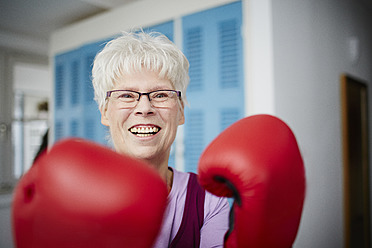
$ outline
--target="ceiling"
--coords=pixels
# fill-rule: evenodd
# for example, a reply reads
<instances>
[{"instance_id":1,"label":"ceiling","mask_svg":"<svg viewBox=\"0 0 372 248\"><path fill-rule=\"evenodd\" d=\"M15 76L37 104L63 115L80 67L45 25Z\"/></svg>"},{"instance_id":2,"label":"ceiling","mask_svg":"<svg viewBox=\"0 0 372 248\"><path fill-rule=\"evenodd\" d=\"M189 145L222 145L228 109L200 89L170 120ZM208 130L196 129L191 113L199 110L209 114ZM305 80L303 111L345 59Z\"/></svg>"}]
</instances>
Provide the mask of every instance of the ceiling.
<instances>
[{"instance_id":1,"label":"ceiling","mask_svg":"<svg viewBox=\"0 0 372 248\"><path fill-rule=\"evenodd\" d=\"M62 27L109 10L138 0L0 0L0 47L11 48L15 50L27 51L47 56L49 44L49 36L53 31ZM372 0L358 0L370 9L372 5Z\"/></svg>"},{"instance_id":2,"label":"ceiling","mask_svg":"<svg viewBox=\"0 0 372 248\"><path fill-rule=\"evenodd\" d=\"M18 50L25 50L27 46L26 43L33 44L39 43L39 45L37 53L43 53L47 54L48 50L48 42L50 34L55 30L81 20L104 12L136 0L0 0L0 47L11 48ZM21 47L21 49L16 49Z\"/></svg>"}]
</instances>

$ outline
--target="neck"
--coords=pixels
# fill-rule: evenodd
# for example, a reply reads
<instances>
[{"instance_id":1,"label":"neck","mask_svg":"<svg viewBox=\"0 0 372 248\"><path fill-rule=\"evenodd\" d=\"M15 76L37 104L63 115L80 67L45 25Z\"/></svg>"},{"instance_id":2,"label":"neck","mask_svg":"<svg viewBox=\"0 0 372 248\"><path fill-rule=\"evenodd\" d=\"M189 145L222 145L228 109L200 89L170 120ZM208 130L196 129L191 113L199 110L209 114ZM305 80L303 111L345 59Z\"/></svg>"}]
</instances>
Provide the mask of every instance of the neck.
<instances>
[{"instance_id":1,"label":"neck","mask_svg":"<svg viewBox=\"0 0 372 248\"><path fill-rule=\"evenodd\" d=\"M168 192L169 194L172 187L173 181L173 171L168 168L168 158L167 160L159 161L148 160L147 162L148 162L153 165L155 169L156 169L161 177L167 185Z\"/></svg>"},{"instance_id":2,"label":"neck","mask_svg":"<svg viewBox=\"0 0 372 248\"><path fill-rule=\"evenodd\" d=\"M168 194L170 193L172 187L173 181L173 171L168 168L168 166L164 167L162 167L161 170L158 170L160 175L166 183L167 184Z\"/></svg>"}]
</instances>

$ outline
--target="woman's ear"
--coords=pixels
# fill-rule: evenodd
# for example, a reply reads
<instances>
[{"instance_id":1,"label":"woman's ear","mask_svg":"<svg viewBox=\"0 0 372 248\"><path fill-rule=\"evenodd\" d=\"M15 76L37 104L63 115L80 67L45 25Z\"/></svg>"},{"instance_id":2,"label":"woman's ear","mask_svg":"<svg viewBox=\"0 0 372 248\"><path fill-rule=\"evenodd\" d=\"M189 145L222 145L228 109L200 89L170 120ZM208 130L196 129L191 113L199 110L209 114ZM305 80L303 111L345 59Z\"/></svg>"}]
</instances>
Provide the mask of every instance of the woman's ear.
<instances>
[{"instance_id":1,"label":"woman's ear","mask_svg":"<svg viewBox=\"0 0 372 248\"><path fill-rule=\"evenodd\" d=\"M101 123L106 126L109 126L109 121L107 117L107 104L105 104L101 109L100 107L101 117Z\"/></svg>"}]
</instances>

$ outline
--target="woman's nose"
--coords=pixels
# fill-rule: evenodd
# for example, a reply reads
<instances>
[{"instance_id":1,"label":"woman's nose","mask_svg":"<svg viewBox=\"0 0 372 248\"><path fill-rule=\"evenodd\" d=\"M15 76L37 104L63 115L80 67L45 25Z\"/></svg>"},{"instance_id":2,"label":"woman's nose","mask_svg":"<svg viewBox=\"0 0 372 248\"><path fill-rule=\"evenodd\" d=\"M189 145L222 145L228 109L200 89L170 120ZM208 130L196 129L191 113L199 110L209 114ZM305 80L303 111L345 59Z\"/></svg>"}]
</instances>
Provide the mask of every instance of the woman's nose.
<instances>
[{"instance_id":1,"label":"woman's nose","mask_svg":"<svg viewBox=\"0 0 372 248\"><path fill-rule=\"evenodd\" d=\"M145 116L154 114L154 109L150 100L148 96L149 95L141 95L139 99L137 104L135 108L135 114L137 115L141 115Z\"/></svg>"}]
</instances>

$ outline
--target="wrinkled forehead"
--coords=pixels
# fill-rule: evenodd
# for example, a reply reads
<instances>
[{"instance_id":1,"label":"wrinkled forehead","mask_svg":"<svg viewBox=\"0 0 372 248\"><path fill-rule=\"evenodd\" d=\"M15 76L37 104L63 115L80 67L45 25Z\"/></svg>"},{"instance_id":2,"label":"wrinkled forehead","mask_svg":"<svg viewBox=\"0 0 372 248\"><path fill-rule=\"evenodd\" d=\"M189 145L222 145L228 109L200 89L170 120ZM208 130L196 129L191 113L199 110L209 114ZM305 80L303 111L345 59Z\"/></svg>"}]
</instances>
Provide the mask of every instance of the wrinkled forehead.
<instances>
[{"instance_id":1,"label":"wrinkled forehead","mask_svg":"<svg viewBox=\"0 0 372 248\"><path fill-rule=\"evenodd\" d=\"M151 90L168 89L175 89L174 83L169 79L167 74L161 73L161 71L149 68L142 66L137 68L127 68L130 70L124 70L117 74L117 75L112 81L112 88L124 88L136 90L134 89L138 88L146 88Z\"/></svg>"}]
</instances>

